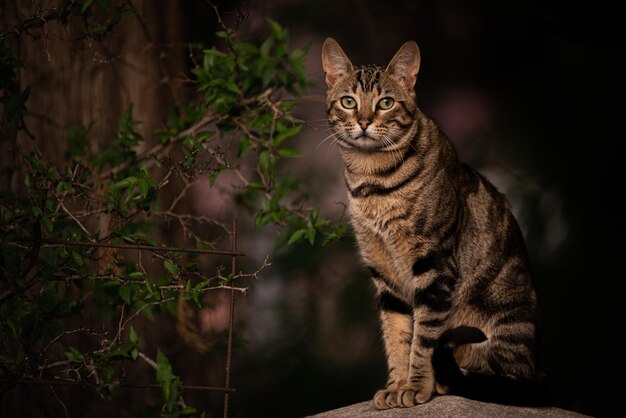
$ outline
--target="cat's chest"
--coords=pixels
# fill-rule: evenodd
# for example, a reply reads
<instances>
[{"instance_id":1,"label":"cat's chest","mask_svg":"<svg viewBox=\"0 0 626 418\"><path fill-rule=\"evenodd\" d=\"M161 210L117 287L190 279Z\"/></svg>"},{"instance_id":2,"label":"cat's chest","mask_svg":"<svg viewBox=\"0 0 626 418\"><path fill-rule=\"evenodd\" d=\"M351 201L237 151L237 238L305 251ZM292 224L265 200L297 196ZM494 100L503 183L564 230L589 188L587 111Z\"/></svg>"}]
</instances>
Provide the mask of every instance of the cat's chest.
<instances>
[{"instance_id":1,"label":"cat's chest","mask_svg":"<svg viewBox=\"0 0 626 418\"><path fill-rule=\"evenodd\" d=\"M413 254L415 247L415 236L411 233L410 218L406 215L407 203L391 197L379 198L370 198L363 199L351 199L350 210L351 220L359 246L359 250L365 264L372 267L394 282L394 288L401 294L410 295L412 277L410 260L414 259Z\"/></svg>"},{"instance_id":2,"label":"cat's chest","mask_svg":"<svg viewBox=\"0 0 626 418\"><path fill-rule=\"evenodd\" d=\"M363 228L363 233L368 233L373 234L386 241L397 239L399 235L407 233L406 200L387 196L383 197L376 196L362 199L350 199L350 211L353 222L359 223Z\"/></svg>"}]
</instances>

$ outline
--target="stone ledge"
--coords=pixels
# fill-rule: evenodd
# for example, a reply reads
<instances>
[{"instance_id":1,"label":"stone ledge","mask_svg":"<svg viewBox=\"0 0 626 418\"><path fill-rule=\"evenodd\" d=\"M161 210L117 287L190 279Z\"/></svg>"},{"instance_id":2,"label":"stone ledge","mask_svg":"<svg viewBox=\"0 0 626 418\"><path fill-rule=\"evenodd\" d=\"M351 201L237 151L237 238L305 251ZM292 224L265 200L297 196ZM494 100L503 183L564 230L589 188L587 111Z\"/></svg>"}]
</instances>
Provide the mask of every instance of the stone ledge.
<instances>
[{"instance_id":1,"label":"stone ledge","mask_svg":"<svg viewBox=\"0 0 626 418\"><path fill-rule=\"evenodd\" d=\"M523 418L527 417L556 418L583 418L589 416L578 413L553 407L521 407L480 402L456 396L440 396L433 399L428 403L410 408L397 408L379 411L375 409L372 401L367 401L333 410L312 415L307 418L400 418L419 417L456 418L460 417L467 418L484 418L488 417L499 418Z\"/></svg>"}]
</instances>

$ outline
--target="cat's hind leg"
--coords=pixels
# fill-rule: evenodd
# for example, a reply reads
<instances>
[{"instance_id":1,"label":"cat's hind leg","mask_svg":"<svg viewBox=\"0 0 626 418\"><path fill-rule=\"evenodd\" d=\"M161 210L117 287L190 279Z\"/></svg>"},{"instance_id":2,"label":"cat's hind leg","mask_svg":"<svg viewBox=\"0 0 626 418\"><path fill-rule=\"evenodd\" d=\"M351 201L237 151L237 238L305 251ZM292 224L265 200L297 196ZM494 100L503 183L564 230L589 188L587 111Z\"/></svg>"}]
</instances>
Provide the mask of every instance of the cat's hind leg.
<instances>
[{"instance_id":1,"label":"cat's hind leg","mask_svg":"<svg viewBox=\"0 0 626 418\"><path fill-rule=\"evenodd\" d=\"M483 328L488 339L481 344L470 344L459 347L455 353L455 357L460 367L466 370L479 373L524 378L532 377L536 374L535 365L535 326L534 322L519 314L504 315Z\"/></svg>"}]
</instances>

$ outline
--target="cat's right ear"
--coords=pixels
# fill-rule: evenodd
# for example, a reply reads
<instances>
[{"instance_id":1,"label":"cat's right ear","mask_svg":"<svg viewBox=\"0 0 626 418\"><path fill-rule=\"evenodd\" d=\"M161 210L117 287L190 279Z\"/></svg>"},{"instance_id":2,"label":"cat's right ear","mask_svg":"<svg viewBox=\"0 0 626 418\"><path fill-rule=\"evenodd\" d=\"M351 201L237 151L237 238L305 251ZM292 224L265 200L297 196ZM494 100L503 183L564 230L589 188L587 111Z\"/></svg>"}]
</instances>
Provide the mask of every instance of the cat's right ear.
<instances>
[{"instance_id":1,"label":"cat's right ear","mask_svg":"<svg viewBox=\"0 0 626 418\"><path fill-rule=\"evenodd\" d=\"M408 41L402 45L402 46L391 60L386 70L399 80L408 90L413 89L416 82L416 78L419 71L421 59L419 48L417 44L413 41Z\"/></svg>"},{"instance_id":2,"label":"cat's right ear","mask_svg":"<svg viewBox=\"0 0 626 418\"><path fill-rule=\"evenodd\" d=\"M354 71L351 63L347 56L337 42L329 36L325 41L322 48L322 62L324 71L326 74L326 82L329 88L333 86L338 79L349 72Z\"/></svg>"}]
</instances>

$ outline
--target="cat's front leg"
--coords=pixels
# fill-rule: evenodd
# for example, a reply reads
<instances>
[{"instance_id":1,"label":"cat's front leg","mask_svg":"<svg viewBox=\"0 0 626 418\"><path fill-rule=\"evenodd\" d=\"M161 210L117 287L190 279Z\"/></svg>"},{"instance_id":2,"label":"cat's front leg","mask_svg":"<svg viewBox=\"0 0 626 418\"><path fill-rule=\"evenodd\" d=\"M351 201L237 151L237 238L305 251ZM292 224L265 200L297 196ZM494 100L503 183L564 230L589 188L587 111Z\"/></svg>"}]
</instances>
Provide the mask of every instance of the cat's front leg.
<instances>
[{"instance_id":1,"label":"cat's front leg","mask_svg":"<svg viewBox=\"0 0 626 418\"><path fill-rule=\"evenodd\" d=\"M411 308L406 304L386 290L379 290L378 303L382 334L388 365L388 377L386 387L378 391L374 397L374 402L377 409L385 409L397 407L400 388L405 386L407 382L413 323Z\"/></svg>"},{"instance_id":2,"label":"cat's front leg","mask_svg":"<svg viewBox=\"0 0 626 418\"><path fill-rule=\"evenodd\" d=\"M454 281L452 277L439 273L432 278L427 286L416 290L413 311L413 334L409 359L408 380L399 388L397 402L398 406L407 407L424 403L430 400L435 392L436 384L432 362L433 349L442 333L451 307L451 292ZM445 391L441 387L440 391Z\"/></svg>"}]
</instances>

